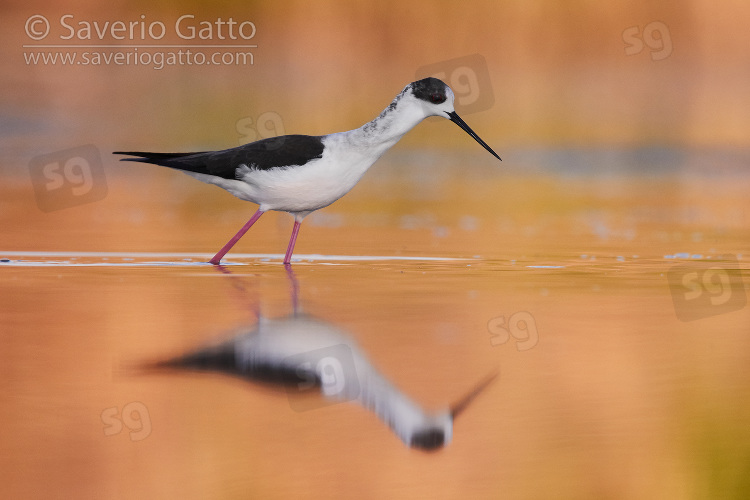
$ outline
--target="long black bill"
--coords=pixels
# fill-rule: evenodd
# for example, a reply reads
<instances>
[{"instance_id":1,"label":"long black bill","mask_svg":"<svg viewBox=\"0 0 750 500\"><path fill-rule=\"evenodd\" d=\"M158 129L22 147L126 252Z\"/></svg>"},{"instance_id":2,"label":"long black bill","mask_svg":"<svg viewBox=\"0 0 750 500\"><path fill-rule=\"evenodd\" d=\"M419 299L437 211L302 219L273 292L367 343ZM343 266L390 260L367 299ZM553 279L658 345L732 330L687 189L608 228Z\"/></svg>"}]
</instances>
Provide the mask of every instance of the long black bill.
<instances>
[{"instance_id":1,"label":"long black bill","mask_svg":"<svg viewBox=\"0 0 750 500\"><path fill-rule=\"evenodd\" d=\"M499 374L499 372L493 372L481 381L467 394L460 400L455 403L451 406L451 415L454 419L464 410L465 410L475 397L487 387Z\"/></svg>"},{"instance_id":2,"label":"long black bill","mask_svg":"<svg viewBox=\"0 0 750 500\"><path fill-rule=\"evenodd\" d=\"M457 114L455 111L448 114L451 121L455 123L466 132L488 151L499 160L502 161L500 157L465 123Z\"/></svg>"}]
</instances>

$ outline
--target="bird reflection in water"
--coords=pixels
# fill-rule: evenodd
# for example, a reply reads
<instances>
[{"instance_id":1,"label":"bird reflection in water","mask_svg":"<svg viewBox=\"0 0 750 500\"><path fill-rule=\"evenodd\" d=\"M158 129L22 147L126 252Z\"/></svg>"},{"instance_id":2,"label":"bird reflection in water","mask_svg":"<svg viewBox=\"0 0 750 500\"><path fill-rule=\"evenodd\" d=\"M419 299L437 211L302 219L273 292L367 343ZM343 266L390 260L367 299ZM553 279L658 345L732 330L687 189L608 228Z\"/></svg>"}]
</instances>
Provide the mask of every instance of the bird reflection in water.
<instances>
[{"instance_id":1,"label":"bird reflection in water","mask_svg":"<svg viewBox=\"0 0 750 500\"><path fill-rule=\"evenodd\" d=\"M276 319L259 317L257 324L243 329L241 333L228 339L170 359L152 364L151 368L192 370L220 372L257 382L267 383L286 388L292 408L300 411L339 402L355 402L375 413L408 446L423 450L438 450L452 441L454 420L484 388L498 376L496 372L489 375L448 408L435 412L428 412L394 385L374 366L365 352L348 333L331 323L301 312L298 302L298 283L291 268L287 266L291 287L292 314ZM317 401L311 403L308 398L301 397L315 392ZM228 273L227 268L220 268L222 272Z\"/></svg>"}]
</instances>

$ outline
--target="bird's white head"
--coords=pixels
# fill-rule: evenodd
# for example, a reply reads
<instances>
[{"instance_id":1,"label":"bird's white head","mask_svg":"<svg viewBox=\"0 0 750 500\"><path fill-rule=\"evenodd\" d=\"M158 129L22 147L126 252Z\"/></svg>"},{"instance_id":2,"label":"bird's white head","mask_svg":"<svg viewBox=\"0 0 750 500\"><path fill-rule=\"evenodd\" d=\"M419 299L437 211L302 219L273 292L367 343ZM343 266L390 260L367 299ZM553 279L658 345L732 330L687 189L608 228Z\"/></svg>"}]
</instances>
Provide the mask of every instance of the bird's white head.
<instances>
[{"instance_id":1,"label":"bird's white head","mask_svg":"<svg viewBox=\"0 0 750 500\"><path fill-rule=\"evenodd\" d=\"M436 451L446 446L452 441L453 427L453 417L450 412L442 412L438 414L427 416L424 422L417 428L413 430L409 437L408 446L420 449L424 451Z\"/></svg>"},{"instance_id":2,"label":"bird's white head","mask_svg":"<svg viewBox=\"0 0 750 500\"><path fill-rule=\"evenodd\" d=\"M438 116L449 119L455 123L494 156L500 160L500 158L457 114L454 107L454 101L455 97L453 92L448 85L436 78L430 77L410 83L404 90L407 94L411 94L417 101L424 112L424 117L433 116Z\"/></svg>"},{"instance_id":3,"label":"bird's white head","mask_svg":"<svg viewBox=\"0 0 750 500\"><path fill-rule=\"evenodd\" d=\"M447 410L431 415L424 415L421 421L410 430L407 442L409 446L427 451L435 451L449 444L452 439L454 421L468 406L474 398L494 381L499 373L494 371L486 377Z\"/></svg>"},{"instance_id":4,"label":"bird's white head","mask_svg":"<svg viewBox=\"0 0 750 500\"><path fill-rule=\"evenodd\" d=\"M455 113L454 102L455 97L453 92L448 85L436 78L430 77L410 83L406 88L407 93L414 97L424 113L425 117L434 116L438 116L450 119L452 113Z\"/></svg>"},{"instance_id":5,"label":"bird's white head","mask_svg":"<svg viewBox=\"0 0 750 500\"><path fill-rule=\"evenodd\" d=\"M455 112L454 105L455 96L451 88L439 79L430 77L410 83L405 90L415 98L424 111L425 117L432 116L438 116L450 119L450 114Z\"/></svg>"}]
</instances>

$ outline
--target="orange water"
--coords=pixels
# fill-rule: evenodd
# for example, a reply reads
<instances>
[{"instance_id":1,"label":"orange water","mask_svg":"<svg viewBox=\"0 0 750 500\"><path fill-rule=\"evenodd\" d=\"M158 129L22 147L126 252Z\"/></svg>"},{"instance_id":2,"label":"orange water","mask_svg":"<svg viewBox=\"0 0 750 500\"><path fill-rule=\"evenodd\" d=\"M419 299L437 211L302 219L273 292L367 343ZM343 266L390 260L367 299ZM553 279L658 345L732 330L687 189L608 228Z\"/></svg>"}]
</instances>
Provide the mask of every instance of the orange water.
<instances>
[{"instance_id":1,"label":"orange water","mask_svg":"<svg viewBox=\"0 0 750 500\"><path fill-rule=\"evenodd\" d=\"M302 2L74 3L64 8L47 0L12 2L2 4L0 122L0 498L397 498L744 499L750 497L750 358L748 152L748 6L709 2L474 2ZM303 221L294 267L301 310L351 335L385 376L426 409L443 409L489 373L501 374L458 418L450 446L430 454L407 448L372 413L346 402L304 412L294 411L286 394L222 375L141 373L134 366L185 352L254 325L258 316L280 318L292 312L291 280L280 263L293 223L287 214L266 213L228 256L225 271L204 264L248 219L256 207L171 170L117 162L114 150L186 151L228 148L258 137L283 133L322 134L355 128L376 116L421 68L438 65L459 97L476 96L485 107L461 117L504 158L500 164L451 123L426 119L381 159L348 196ZM53 36L37 43L60 42L59 18L66 13L77 21L163 21L171 33L159 43L186 43L171 32L174 21L186 13L199 20L252 20L258 28L252 66L26 65L26 19L44 14L53 24ZM65 151L78 147L98 170L84 176ZM625 52L650 27L660 27L636 55ZM107 35L112 52L133 51ZM480 86L467 85L467 76L489 75Z\"/></svg>"},{"instance_id":2,"label":"orange water","mask_svg":"<svg viewBox=\"0 0 750 500\"><path fill-rule=\"evenodd\" d=\"M188 351L239 328L251 329L258 315L279 318L291 313L291 282L280 261L292 223L288 216L266 215L227 258L226 273L202 263L243 223L253 207L176 173L151 172L142 189L132 180L111 175L105 200L44 214L36 206L30 187L19 181L5 191L13 202L5 216L0 288L0 322L5 356L0 368L3 391L2 489L4 497L131 498L249 498L289 497L454 498L459 497L569 498L726 497L748 490L746 469L750 439L746 424L750 405L750 309L738 301L746 295L748 245L741 177L635 177L490 174L462 181L458 171L421 190L407 177L373 175L347 198L303 223L294 267L302 310L351 334L385 376L427 409L447 406L488 373L500 369L500 376L456 421L453 443L433 455L406 448L375 416L353 404L339 404L304 412L293 411L285 394L217 374L138 374L132 366ZM704 273L716 266L741 285L726 304L675 302L667 274ZM704 317L684 322L679 318L697 307ZM134 417L117 423L124 408ZM705 298L716 290L699 287Z\"/></svg>"}]
</instances>

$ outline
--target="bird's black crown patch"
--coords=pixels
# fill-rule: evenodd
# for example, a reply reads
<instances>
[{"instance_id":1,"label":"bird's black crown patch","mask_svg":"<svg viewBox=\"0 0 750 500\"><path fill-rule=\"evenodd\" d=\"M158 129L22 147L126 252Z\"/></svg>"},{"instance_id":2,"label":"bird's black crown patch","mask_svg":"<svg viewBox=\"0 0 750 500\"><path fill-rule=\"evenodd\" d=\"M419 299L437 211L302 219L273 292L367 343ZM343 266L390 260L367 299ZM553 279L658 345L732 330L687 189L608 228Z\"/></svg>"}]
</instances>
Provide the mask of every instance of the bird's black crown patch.
<instances>
[{"instance_id":1,"label":"bird's black crown patch","mask_svg":"<svg viewBox=\"0 0 750 500\"><path fill-rule=\"evenodd\" d=\"M426 451L433 451L445 446L445 434L443 430L435 428L436 429L427 429L416 432L411 439L410 446L422 449Z\"/></svg>"},{"instance_id":2,"label":"bird's black crown patch","mask_svg":"<svg viewBox=\"0 0 750 500\"><path fill-rule=\"evenodd\" d=\"M447 99L446 92L446 84L437 78L429 77L412 83L412 90L416 98L432 103L437 104L443 103Z\"/></svg>"}]
</instances>

